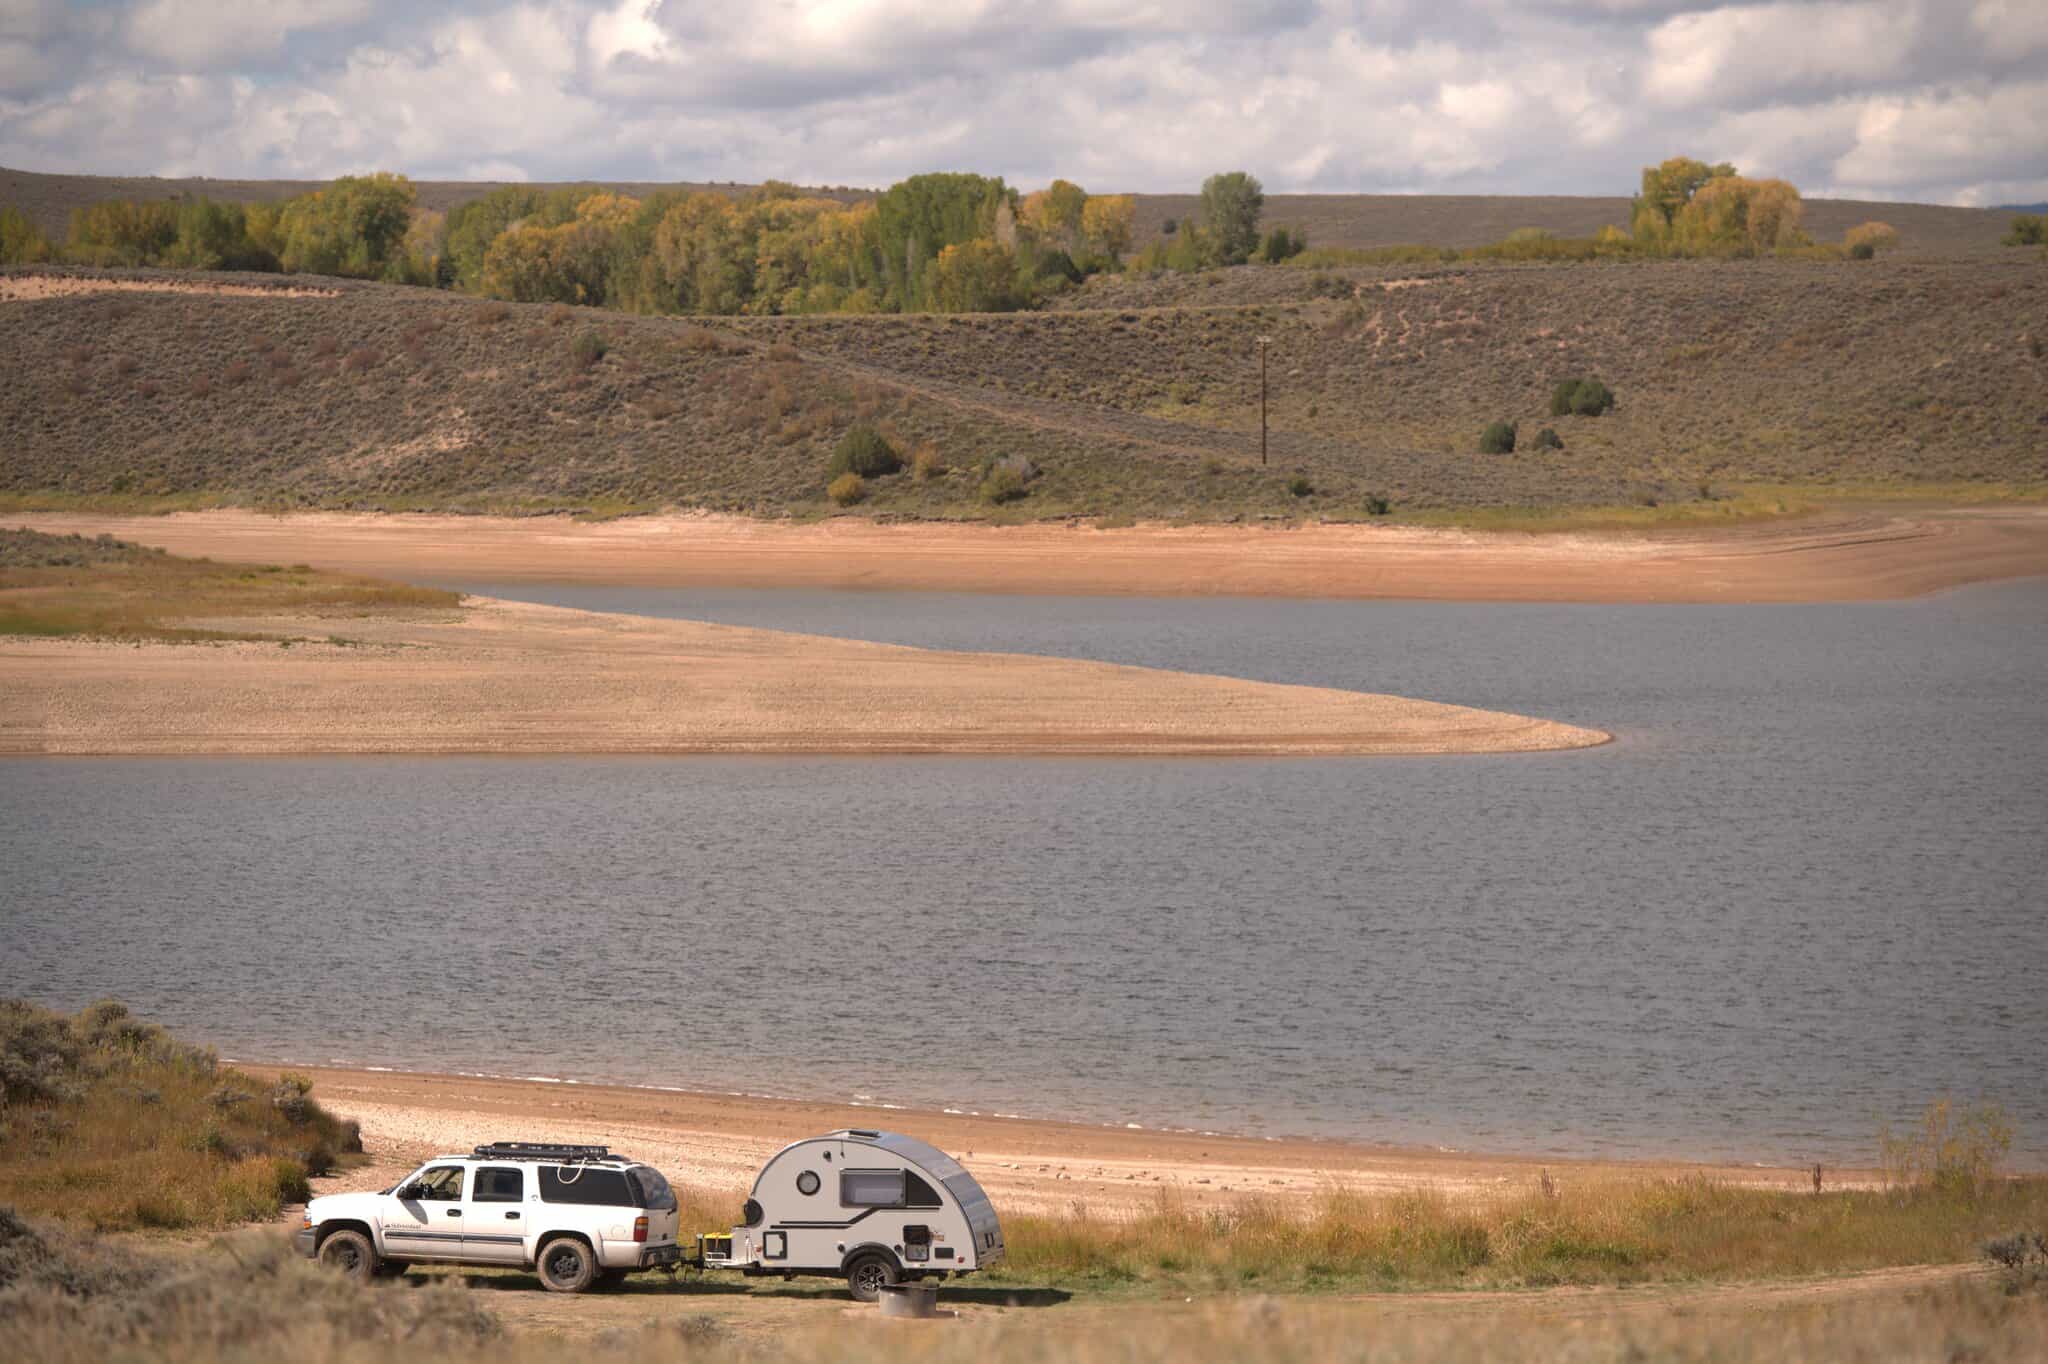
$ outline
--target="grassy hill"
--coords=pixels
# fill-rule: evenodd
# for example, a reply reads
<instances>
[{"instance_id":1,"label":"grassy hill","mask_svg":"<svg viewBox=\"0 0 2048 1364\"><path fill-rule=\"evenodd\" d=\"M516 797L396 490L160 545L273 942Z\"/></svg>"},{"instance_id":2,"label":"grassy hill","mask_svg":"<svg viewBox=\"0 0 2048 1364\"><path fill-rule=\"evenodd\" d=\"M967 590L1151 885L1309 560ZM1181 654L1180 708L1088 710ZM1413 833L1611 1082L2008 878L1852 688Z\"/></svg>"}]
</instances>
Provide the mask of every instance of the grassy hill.
<instances>
[{"instance_id":1,"label":"grassy hill","mask_svg":"<svg viewBox=\"0 0 2048 1364\"><path fill-rule=\"evenodd\" d=\"M1695 262L1321 271L1279 266L1097 282L1057 312L687 320L490 302L403 287L256 276L125 276L130 282L203 288L57 294L1 272L0 419L0 505L140 504L624 511L680 504L765 515L828 513L826 464L836 441L857 421L878 424L906 453L926 446L925 471L872 479L862 514L928 516L1365 517L1385 497L1399 514L1470 515L1485 507L1650 506L1720 512L1737 485L2038 483L2048 478L2048 270L2020 255L1971 261ZM1550 418L1547 401L1559 379L1598 375L1620 398L1607 416ZM977 497L987 463L1013 456L1040 470L1024 500L994 509ZM1258 465L1258 336L1269 336L1270 466ZM1521 423L1516 454L1478 454L1480 430L1494 419ZM1563 451L1530 448L1544 425L1563 436Z\"/></svg>"},{"instance_id":2,"label":"grassy hill","mask_svg":"<svg viewBox=\"0 0 2048 1364\"><path fill-rule=\"evenodd\" d=\"M1518 228L1541 227L1562 236L1589 237L1607 224L1628 225L1631 207L1628 197L1276 194L1266 199L1265 225L1306 231L1313 245L1364 247L1410 244L1468 247L1497 242ZM229 201L279 200L320 188L324 182L56 175L0 168L0 205L14 205L33 217L54 242L64 239L72 209L111 199L148 200L198 196ZM1838 240L1849 227L1877 218L1898 228L1904 251L1948 255L1996 251L2012 214L2004 211L1914 204L1808 199L1806 224L1817 240ZM1135 236L1139 246L1159 236L1166 221L1187 222L1199 218L1199 195L1136 195ZM505 186L502 182L416 181L420 207L441 212ZM733 184L606 182L605 187L638 198L663 189L708 190L738 195L753 186ZM832 186L810 192L850 202L873 194L868 190Z\"/></svg>"}]
</instances>

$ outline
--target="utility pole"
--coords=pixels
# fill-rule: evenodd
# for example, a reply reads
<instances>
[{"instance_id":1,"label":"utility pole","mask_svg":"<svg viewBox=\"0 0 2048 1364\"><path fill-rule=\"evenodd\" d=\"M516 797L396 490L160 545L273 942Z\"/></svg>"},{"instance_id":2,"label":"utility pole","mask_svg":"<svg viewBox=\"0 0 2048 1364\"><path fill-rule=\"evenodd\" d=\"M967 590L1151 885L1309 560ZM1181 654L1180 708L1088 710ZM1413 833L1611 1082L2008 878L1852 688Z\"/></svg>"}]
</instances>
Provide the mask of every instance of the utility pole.
<instances>
[{"instance_id":1,"label":"utility pole","mask_svg":"<svg viewBox=\"0 0 2048 1364\"><path fill-rule=\"evenodd\" d=\"M1266 467L1268 462L1267 413L1267 349L1272 337L1261 334L1257 339L1260 359L1260 437L1261 467Z\"/></svg>"}]
</instances>

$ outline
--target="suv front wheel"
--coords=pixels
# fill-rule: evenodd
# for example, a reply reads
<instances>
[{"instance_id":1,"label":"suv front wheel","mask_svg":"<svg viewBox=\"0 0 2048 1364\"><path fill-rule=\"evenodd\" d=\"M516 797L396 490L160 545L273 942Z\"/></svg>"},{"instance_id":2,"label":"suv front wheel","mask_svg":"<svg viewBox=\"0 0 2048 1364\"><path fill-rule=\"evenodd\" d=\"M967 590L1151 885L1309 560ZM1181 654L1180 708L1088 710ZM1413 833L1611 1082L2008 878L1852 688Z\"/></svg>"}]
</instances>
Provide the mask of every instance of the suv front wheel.
<instances>
[{"instance_id":1,"label":"suv front wheel","mask_svg":"<svg viewBox=\"0 0 2048 1364\"><path fill-rule=\"evenodd\" d=\"M330 1233L320 1244L318 1258L323 1265L339 1270L349 1278L362 1282L368 1281L379 1267L379 1258L370 1239L361 1232L344 1229Z\"/></svg>"},{"instance_id":2,"label":"suv front wheel","mask_svg":"<svg viewBox=\"0 0 2048 1364\"><path fill-rule=\"evenodd\" d=\"M564 1236L549 1241L540 1248L536 1266L541 1281L548 1290L567 1293L579 1293L589 1288L596 1277L598 1268L594 1254L589 1246L577 1239Z\"/></svg>"}]
</instances>

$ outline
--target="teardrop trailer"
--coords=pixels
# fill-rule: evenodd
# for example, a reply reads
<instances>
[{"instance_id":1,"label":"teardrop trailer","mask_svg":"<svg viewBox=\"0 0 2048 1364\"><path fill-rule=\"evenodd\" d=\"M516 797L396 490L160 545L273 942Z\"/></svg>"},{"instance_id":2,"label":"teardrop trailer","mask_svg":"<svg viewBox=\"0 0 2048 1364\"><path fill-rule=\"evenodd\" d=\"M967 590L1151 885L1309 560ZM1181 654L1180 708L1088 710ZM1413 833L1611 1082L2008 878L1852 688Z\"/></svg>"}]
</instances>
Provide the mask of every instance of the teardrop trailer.
<instances>
[{"instance_id":1,"label":"teardrop trailer","mask_svg":"<svg viewBox=\"0 0 2048 1364\"><path fill-rule=\"evenodd\" d=\"M975 1179L953 1158L915 1137L875 1130L844 1129L783 1147L759 1172L743 1210L744 1221L729 1231L700 1234L680 1264L703 1270L734 1270L750 1276L844 1276L854 1299L871 1303L896 1284L973 1272L999 1262L1005 1256L1002 1230L990 1200Z\"/></svg>"}]
</instances>

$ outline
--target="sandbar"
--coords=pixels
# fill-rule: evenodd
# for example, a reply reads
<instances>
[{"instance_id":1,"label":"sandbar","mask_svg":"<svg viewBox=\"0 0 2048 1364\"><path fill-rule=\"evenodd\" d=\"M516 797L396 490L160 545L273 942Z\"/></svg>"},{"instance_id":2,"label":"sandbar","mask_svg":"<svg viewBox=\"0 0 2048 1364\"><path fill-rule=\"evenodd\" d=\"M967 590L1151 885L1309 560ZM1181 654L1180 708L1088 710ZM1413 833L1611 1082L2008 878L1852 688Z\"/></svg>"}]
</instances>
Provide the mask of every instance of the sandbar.
<instances>
[{"instance_id":1,"label":"sandbar","mask_svg":"<svg viewBox=\"0 0 2048 1364\"><path fill-rule=\"evenodd\" d=\"M1278 756L1543 752L1604 744L1606 733L1529 717L1399 697L1026 655L937 651L698 622L598 613L471 596L461 607L396 615L191 621L187 625L276 636L268 641L147 643L0 637L0 754L885 754Z\"/></svg>"}]
</instances>

